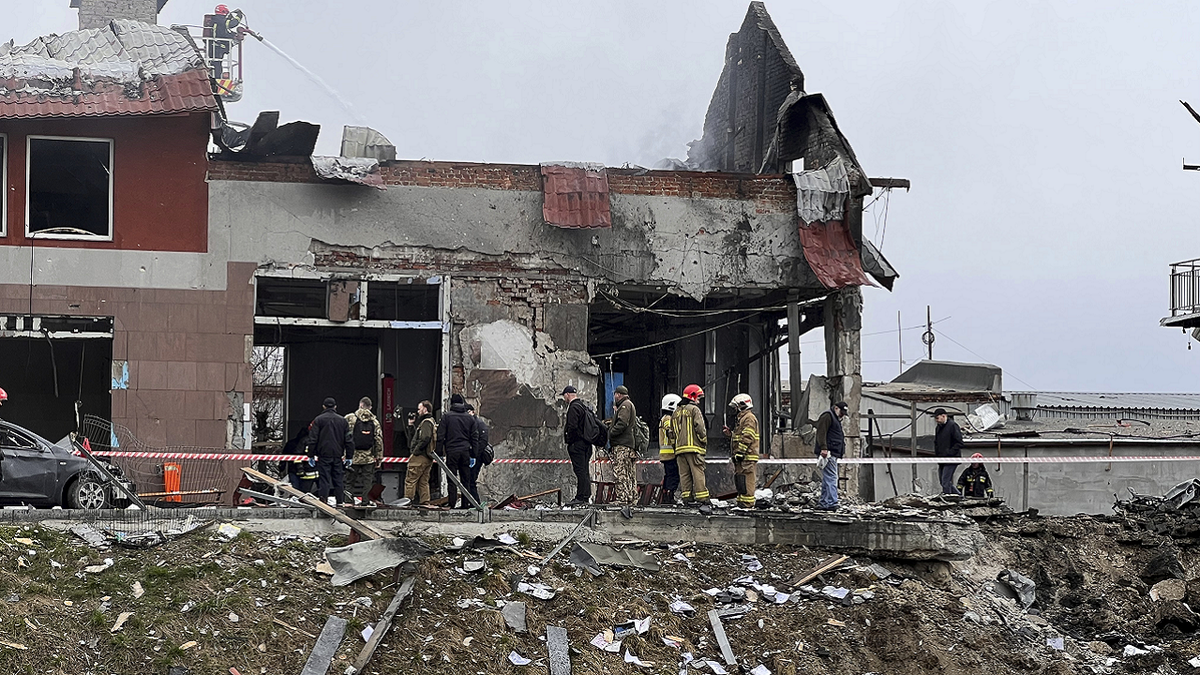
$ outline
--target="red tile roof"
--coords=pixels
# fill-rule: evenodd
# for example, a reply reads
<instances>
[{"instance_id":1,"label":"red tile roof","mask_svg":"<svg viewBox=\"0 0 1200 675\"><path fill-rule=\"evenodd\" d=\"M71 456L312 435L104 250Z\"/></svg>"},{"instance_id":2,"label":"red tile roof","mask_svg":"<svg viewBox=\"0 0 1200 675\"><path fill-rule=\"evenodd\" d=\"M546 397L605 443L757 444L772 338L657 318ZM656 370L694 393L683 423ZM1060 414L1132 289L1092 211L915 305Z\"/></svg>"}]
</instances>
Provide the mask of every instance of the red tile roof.
<instances>
[{"instance_id":1,"label":"red tile roof","mask_svg":"<svg viewBox=\"0 0 1200 675\"><path fill-rule=\"evenodd\" d=\"M69 96L56 96L43 93L29 94L11 91L0 95L0 118L69 117L160 114L164 113L218 111L207 70L193 70L174 75L158 75L145 80L142 85L142 96L130 99L124 87L114 85L101 90Z\"/></svg>"},{"instance_id":2,"label":"red tile roof","mask_svg":"<svg viewBox=\"0 0 1200 675\"><path fill-rule=\"evenodd\" d=\"M570 166L542 165L544 203L543 214L547 223L567 228L608 228L612 227L607 175L603 168L595 169Z\"/></svg>"}]
</instances>

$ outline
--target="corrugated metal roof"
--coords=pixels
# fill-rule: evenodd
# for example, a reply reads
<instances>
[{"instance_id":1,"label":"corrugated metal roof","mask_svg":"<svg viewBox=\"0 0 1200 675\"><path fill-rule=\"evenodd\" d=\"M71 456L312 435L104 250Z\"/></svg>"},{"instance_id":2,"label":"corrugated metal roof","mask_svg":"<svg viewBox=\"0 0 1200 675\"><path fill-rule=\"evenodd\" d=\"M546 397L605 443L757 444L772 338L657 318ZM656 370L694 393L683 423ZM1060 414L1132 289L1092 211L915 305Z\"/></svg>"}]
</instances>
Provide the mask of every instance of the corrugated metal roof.
<instances>
[{"instance_id":1,"label":"corrugated metal roof","mask_svg":"<svg viewBox=\"0 0 1200 675\"><path fill-rule=\"evenodd\" d=\"M604 168L574 164L542 164L541 169L544 199L543 214L547 223L567 228L611 228L611 216L608 179Z\"/></svg>"},{"instance_id":2,"label":"corrugated metal roof","mask_svg":"<svg viewBox=\"0 0 1200 675\"><path fill-rule=\"evenodd\" d=\"M1115 409L1140 410L1200 410L1200 394L1126 393L1095 393L1043 392L1037 392L1037 408Z\"/></svg>"},{"instance_id":3,"label":"corrugated metal roof","mask_svg":"<svg viewBox=\"0 0 1200 675\"><path fill-rule=\"evenodd\" d=\"M132 21L113 21L107 28L75 31L61 35L44 36L0 56L0 118L61 117L150 114L218 110L202 54L187 36L168 28Z\"/></svg>"}]
</instances>

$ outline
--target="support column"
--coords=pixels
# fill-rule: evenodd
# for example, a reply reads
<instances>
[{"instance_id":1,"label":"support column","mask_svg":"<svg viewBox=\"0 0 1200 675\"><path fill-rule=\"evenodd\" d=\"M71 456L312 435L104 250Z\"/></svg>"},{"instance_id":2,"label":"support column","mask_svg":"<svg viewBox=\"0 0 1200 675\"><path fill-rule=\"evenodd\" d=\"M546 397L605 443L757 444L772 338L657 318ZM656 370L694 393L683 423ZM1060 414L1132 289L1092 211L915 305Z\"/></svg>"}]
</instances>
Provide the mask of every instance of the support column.
<instances>
[{"instance_id":1,"label":"support column","mask_svg":"<svg viewBox=\"0 0 1200 675\"><path fill-rule=\"evenodd\" d=\"M827 384L831 403L845 401L848 405L848 414L843 424L846 434L846 457L861 457L861 434L860 408L862 384L860 335L861 331L862 295L860 287L847 287L832 294L825 300L825 338L827 365ZM860 465L847 464L845 469L847 493L857 496L861 494L859 480L862 473Z\"/></svg>"},{"instance_id":2,"label":"support column","mask_svg":"<svg viewBox=\"0 0 1200 675\"><path fill-rule=\"evenodd\" d=\"M801 366L801 348L800 343L801 333L799 304L793 301L788 303L787 310L788 342L789 367L790 405L791 418L789 427L793 431L798 430L801 425L800 418L800 402L803 386Z\"/></svg>"}]
</instances>

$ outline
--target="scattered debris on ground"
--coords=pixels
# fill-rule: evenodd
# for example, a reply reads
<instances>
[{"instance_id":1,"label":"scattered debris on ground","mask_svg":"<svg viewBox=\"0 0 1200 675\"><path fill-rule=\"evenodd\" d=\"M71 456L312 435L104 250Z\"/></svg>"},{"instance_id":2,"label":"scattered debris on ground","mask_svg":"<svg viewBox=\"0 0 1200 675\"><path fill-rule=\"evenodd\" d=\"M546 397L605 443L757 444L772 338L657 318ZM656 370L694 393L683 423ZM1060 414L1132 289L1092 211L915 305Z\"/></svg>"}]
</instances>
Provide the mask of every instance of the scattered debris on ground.
<instances>
[{"instance_id":1,"label":"scattered debris on ground","mask_svg":"<svg viewBox=\"0 0 1200 675\"><path fill-rule=\"evenodd\" d=\"M328 673L628 673L887 674L1011 672L1050 674L1190 673L1199 661L1200 541L1171 539L1120 517L1049 518L1009 513L979 521L986 543L975 557L961 562L883 560L794 547L615 542L607 546L578 540L536 541L519 529L470 538L419 539L395 536L350 545L346 538L264 534L221 526L191 531L151 548L126 548L77 526L68 532L32 525L0 529L0 593L7 610L0 620L0 670L17 673L296 673L328 666ZM871 508L945 513L978 505L945 505L908 498Z\"/></svg>"}]
</instances>

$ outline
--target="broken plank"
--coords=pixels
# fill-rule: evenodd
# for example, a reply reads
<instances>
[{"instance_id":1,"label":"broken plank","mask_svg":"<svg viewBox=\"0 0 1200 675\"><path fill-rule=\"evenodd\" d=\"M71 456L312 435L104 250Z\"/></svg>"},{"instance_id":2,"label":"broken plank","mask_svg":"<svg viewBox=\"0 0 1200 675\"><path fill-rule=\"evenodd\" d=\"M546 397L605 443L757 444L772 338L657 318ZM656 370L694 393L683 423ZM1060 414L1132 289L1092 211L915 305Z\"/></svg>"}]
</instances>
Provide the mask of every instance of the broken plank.
<instances>
[{"instance_id":1,"label":"broken plank","mask_svg":"<svg viewBox=\"0 0 1200 675\"><path fill-rule=\"evenodd\" d=\"M555 495L559 506L563 505L562 504L561 488L554 488L518 498L518 500L523 502L553 494Z\"/></svg>"},{"instance_id":2,"label":"broken plank","mask_svg":"<svg viewBox=\"0 0 1200 675\"><path fill-rule=\"evenodd\" d=\"M293 632L303 635L313 640L317 639L317 636L289 624L276 617L273 621L274 624Z\"/></svg>"},{"instance_id":3,"label":"broken plank","mask_svg":"<svg viewBox=\"0 0 1200 675\"><path fill-rule=\"evenodd\" d=\"M848 560L848 556L843 555L829 561L819 564L791 583L793 587L799 586L807 583L818 576L833 569Z\"/></svg>"},{"instance_id":4,"label":"broken plank","mask_svg":"<svg viewBox=\"0 0 1200 675\"><path fill-rule=\"evenodd\" d=\"M708 615L714 634L716 641L720 648L723 660L727 666L736 667L737 663L736 659L724 630L723 624L718 611L719 610L709 610Z\"/></svg>"},{"instance_id":5,"label":"broken plank","mask_svg":"<svg viewBox=\"0 0 1200 675\"><path fill-rule=\"evenodd\" d=\"M550 675L572 675L572 670L567 631L564 627L546 625L546 639L549 657Z\"/></svg>"},{"instance_id":6,"label":"broken plank","mask_svg":"<svg viewBox=\"0 0 1200 675\"><path fill-rule=\"evenodd\" d=\"M315 509L310 505L304 504L299 502L274 496L240 487L239 492L243 495L279 504L285 507L301 507L311 509Z\"/></svg>"},{"instance_id":7,"label":"broken plank","mask_svg":"<svg viewBox=\"0 0 1200 675\"><path fill-rule=\"evenodd\" d=\"M415 577L409 576L402 584L380 620L375 625L369 639L350 668L346 670L346 675L352 675L363 671L378 646L386 635L401 604L411 595L415 582Z\"/></svg>"},{"instance_id":8,"label":"broken plank","mask_svg":"<svg viewBox=\"0 0 1200 675\"><path fill-rule=\"evenodd\" d=\"M323 629L300 675L327 675L331 663L343 638L348 621L338 616L331 615L327 619Z\"/></svg>"},{"instance_id":9,"label":"broken plank","mask_svg":"<svg viewBox=\"0 0 1200 675\"><path fill-rule=\"evenodd\" d=\"M273 478L248 467L243 467L242 471L249 477L272 486L296 498L301 502L348 526L366 539L379 539L386 538L384 534L365 524L348 516L317 498L293 487L286 481Z\"/></svg>"}]
</instances>

